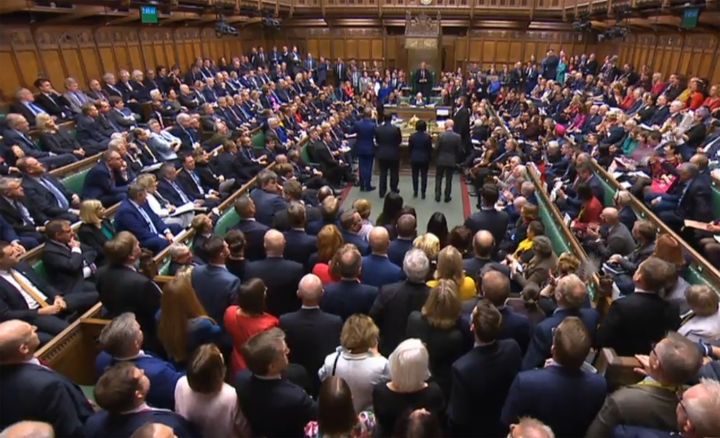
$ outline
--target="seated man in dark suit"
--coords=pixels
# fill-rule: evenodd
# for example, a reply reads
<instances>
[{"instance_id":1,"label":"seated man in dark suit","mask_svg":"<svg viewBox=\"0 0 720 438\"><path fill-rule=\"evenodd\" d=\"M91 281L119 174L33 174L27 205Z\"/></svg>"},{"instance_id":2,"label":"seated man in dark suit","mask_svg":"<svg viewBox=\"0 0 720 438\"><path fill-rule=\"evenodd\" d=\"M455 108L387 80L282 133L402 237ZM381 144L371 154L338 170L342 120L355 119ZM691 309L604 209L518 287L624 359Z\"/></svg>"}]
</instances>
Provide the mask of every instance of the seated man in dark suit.
<instances>
[{"instance_id":1,"label":"seated man in dark suit","mask_svg":"<svg viewBox=\"0 0 720 438\"><path fill-rule=\"evenodd\" d=\"M502 409L501 422L506 427L524 417L532 417L546 423L558 436L569 437L585 436L587 430L603 403L607 392L605 377L582 369L584 362L593 342L584 322L574 315L564 319L557 327L553 335L552 354L552 361L543 368L519 373L513 381Z\"/></svg>"},{"instance_id":2,"label":"seated man in dark suit","mask_svg":"<svg viewBox=\"0 0 720 438\"><path fill-rule=\"evenodd\" d=\"M257 220L268 227L273 225L274 216L277 212L287 208L287 203L283 197L279 194L278 180L277 173L270 171L263 171L258 174L258 188L254 189L250 195L257 207Z\"/></svg>"},{"instance_id":3,"label":"seated man in dark suit","mask_svg":"<svg viewBox=\"0 0 720 438\"><path fill-rule=\"evenodd\" d=\"M126 312L133 312L142 329L145 339L144 348L153 351L157 348L156 329L156 315L160 305L161 292L159 287L151 280L137 271L135 265L139 258L141 251L138 240L129 232L119 232L113 239L105 244L105 249L107 264L99 269L97 276L97 288L99 292L101 301L108 317L114 317Z\"/></svg>"},{"instance_id":4,"label":"seated man in dark suit","mask_svg":"<svg viewBox=\"0 0 720 438\"><path fill-rule=\"evenodd\" d=\"M409 251L413 246L413 241L417 234L417 221L414 215L408 214L403 214L398 218L396 226L397 234L397 238L391 241L388 250L388 257L390 261L399 266L403 266L403 260L407 251Z\"/></svg>"},{"instance_id":5,"label":"seated man in dark suit","mask_svg":"<svg viewBox=\"0 0 720 438\"><path fill-rule=\"evenodd\" d=\"M89 103L82 106L82 112L78 117L76 123L76 138L80 144L92 150L100 150L106 147L110 140L114 130L105 126L98 121L99 113L98 109L93 103Z\"/></svg>"},{"instance_id":6,"label":"seated man in dark suit","mask_svg":"<svg viewBox=\"0 0 720 438\"><path fill-rule=\"evenodd\" d=\"M474 336L474 348L452 364L452 383L450 399L448 405L448 414L452 436L501 436L505 430L500 422L501 409L514 378L520 370L522 355L517 343L511 339L499 339L503 317L489 300L483 300L478 302L472 313L470 329Z\"/></svg>"},{"instance_id":7,"label":"seated man in dark suit","mask_svg":"<svg viewBox=\"0 0 720 438\"><path fill-rule=\"evenodd\" d=\"M476 212L466 219L465 226L470 229L473 234L477 233L480 229L490 231L494 238L494 242L501 242L505 236L509 220L507 212L495 210L495 206L499 197L499 191L496 185L492 184L484 184L480 194L480 211Z\"/></svg>"},{"instance_id":8,"label":"seated man in dark suit","mask_svg":"<svg viewBox=\"0 0 720 438\"><path fill-rule=\"evenodd\" d=\"M381 335L379 343L379 349L382 355L389 356L405 337L408 317L413 311L420 311L426 301L429 294L429 289L426 283L430 264L426 255L421 249L412 249L405 254L403 268L406 280L396 283L382 286L369 312L371 316L380 329Z\"/></svg>"},{"instance_id":9,"label":"seated man in dark suit","mask_svg":"<svg viewBox=\"0 0 720 438\"><path fill-rule=\"evenodd\" d=\"M151 406L165 409L175 409L175 388L178 381L184 374L177 371L172 364L142 351L143 334L133 313L127 312L116 317L101 330L99 341L102 350L97 357L95 363L97 375L102 375L110 366L123 362L128 362L140 369L149 380L151 385L146 397L148 402Z\"/></svg>"},{"instance_id":10,"label":"seated man in dark suit","mask_svg":"<svg viewBox=\"0 0 720 438\"><path fill-rule=\"evenodd\" d=\"M283 234L276 230L272 229L265 233L264 244L266 259L253 261L246 264L245 273L245 278L258 278L264 281L267 288L266 297L267 311L272 314L278 316L297 310L300 304L296 295L297 286L304 273L303 264L283 258L286 244Z\"/></svg>"},{"instance_id":11,"label":"seated man in dark suit","mask_svg":"<svg viewBox=\"0 0 720 438\"><path fill-rule=\"evenodd\" d=\"M0 404L2 411L0 418L0 430L20 421L31 419L51 424L56 436L82 436L83 423L93 414L93 409L80 388L64 376L41 364L34 356L40 342L37 332L37 328L29 323L15 319L0 323Z\"/></svg>"},{"instance_id":12,"label":"seated man in dark suit","mask_svg":"<svg viewBox=\"0 0 720 438\"><path fill-rule=\"evenodd\" d=\"M181 228L176 224L168 225L158 216L151 210L147 204L147 193L145 189L138 185L131 185L128 191L128 199L123 201L115 217L115 224L118 231L130 231L140 242L141 246L150 250L154 253L158 253L170 244L174 238L173 231L179 232Z\"/></svg>"},{"instance_id":13,"label":"seated man in dark suit","mask_svg":"<svg viewBox=\"0 0 720 438\"><path fill-rule=\"evenodd\" d=\"M704 222L709 222L714 219L712 209L712 189L709 178L701 177L698 167L692 163L682 163L678 168L679 180L681 184L685 184L685 188L681 193L676 202L673 208L658 212L659 217L672 228L677 232L680 232L686 219L694 220Z\"/></svg>"},{"instance_id":14,"label":"seated man in dark suit","mask_svg":"<svg viewBox=\"0 0 720 438\"><path fill-rule=\"evenodd\" d=\"M199 176L195 170L196 164L193 155L186 155L183 159L183 164L177 173L177 182L184 192L190 196L195 202L208 208L216 207L219 203L220 197L220 193L210 187L204 185Z\"/></svg>"},{"instance_id":15,"label":"seated man in dark suit","mask_svg":"<svg viewBox=\"0 0 720 438\"><path fill-rule=\"evenodd\" d=\"M631 356L637 354L649 354L654 343L660 341L669 330L676 330L680 324L679 311L677 307L664 299L659 295L666 285L669 279L677 275L676 267L656 257L651 256L641 263L633 276L635 287L635 292L612 302L603 323L598 331L597 342L599 346L614 348L617 354L623 356Z\"/></svg>"},{"instance_id":16,"label":"seated man in dark suit","mask_svg":"<svg viewBox=\"0 0 720 438\"><path fill-rule=\"evenodd\" d=\"M285 255L286 259L294 261L306 266L311 255L317 250L317 237L306 233L305 229L306 221L306 206L299 202L291 202L287 209L287 213L289 229L283 233L285 237L286 243Z\"/></svg>"},{"instance_id":17,"label":"seated man in dark suit","mask_svg":"<svg viewBox=\"0 0 720 438\"><path fill-rule=\"evenodd\" d=\"M238 223L234 228L242 231L246 240L245 256L250 260L259 260L265 258L264 241L265 234L270 228L266 225L259 222L255 219L256 207L252 198L246 195L242 195L234 204L234 209L240 219Z\"/></svg>"},{"instance_id":18,"label":"seated man in dark suit","mask_svg":"<svg viewBox=\"0 0 720 438\"><path fill-rule=\"evenodd\" d=\"M560 279L555 287L554 295L558 305L554 313L536 326L526 353L523 360L522 369L527 370L543 366L545 360L551 356L551 349L553 337L553 330L565 319L572 316L577 317L584 323L591 340L594 339L599 320L599 315L595 309L583 308L587 298L587 289L585 283L573 273Z\"/></svg>"},{"instance_id":19,"label":"seated man in dark suit","mask_svg":"<svg viewBox=\"0 0 720 438\"><path fill-rule=\"evenodd\" d=\"M160 195L173 205L180 206L194 202L194 199L177 183L177 171L172 163L164 163L158 171L158 191Z\"/></svg>"},{"instance_id":20,"label":"seated man in dark suit","mask_svg":"<svg viewBox=\"0 0 720 438\"><path fill-rule=\"evenodd\" d=\"M97 300L97 292L94 282L94 275L97 269L95 263L97 253L88 247L82 247L77 239L69 221L58 219L48 222L46 228L47 239L43 253L43 261L50 283L67 294L78 293L93 293Z\"/></svg>"},{"instance_id":21,"label":"seated man in dark suit","mask_svg":"<svg viewBox=\"0 0 720 438\"><path fill-rule=\"evenodd\" d=\"M77 158L72 154L68 154L52 155L48 152L41 150L29 135L30 125L23 115L11 113L7 115L5 121L7 128L2 133L4 144L2 147L2 153L3 157L9 165L15 165L16 161L24 156L30 156L36 158L51 169L63 166L77 161Z\"/></svg>"},{"instance_id":22,"label":"seated man in dark suit","mask_svg":"<svg viewBox=\"0 0 720 438\"><path fill-rule=\"evenodd\" d=\"M280 438L292 436L302 436L305 424L317 418L317 403L300 387L292 383L282 375L288 367L288 356L289 350L282 330L275 328L256 334L243 345L243 355L249 368L236 377L235 383L239 404L249 423L254 435L272 438Z\"/></svg>"},{"instance_id":23,"label":"seated man in dark suit","mask_svg":"<svg viewBox=\"0 0 720 438\"><path fill-rule=\"evenodd\" d=\"M26 248L21 244L20 239L13 229L11 225L0 214L0 241L4 241L9 243L11 247L15 250L21 255L26 252Z\"/></svg>"},{"instance_id":24,"label":"seated man in dark suit","mask_svg":"<svg viewBox=\"0 0 720 438\"><path fill-rule=\"evenodd\" d=\"M101 160L97 165L90 169L85 179L82 194L82 199L97 199L107 208L126 199L128 188L127 183L120 178L119 174L124 164L121 156L117 151L109 150L103 153Z\"/></svg>"},{"instance_id":25,"label":"seated man in dark suit","mask_svg":"<svg viewBox=\"0 0 720 438\"><path fill-rule=\"evenodd\" d=\"M33 203L35 208L43 212L48 218L65 219L71 222L78 222L78 215L70 211L71 208L75 209L79 208L80 200L78 195L70 192L65 188L61 182L47 172L45 166L35 158L31 157L24 157L17 161L17 166L23 174L22 183L26 195Z\"/></svg>"},{"instance_id":26,"label":"seated man in dark suit","mask_svg":"<svg viewBox=\"0 0 720 438\"><path fill-rule=\"evenodd\" d=\"M48 114L55 117L60 120L65 120L73 118L75 117L70 104L65 97L54 89L50 80L43 78L39 78L34 82L34 86L38 89L39 93L35 99L38 105L45 109Z\"/></svg>"},{"instance_id":27,"label":"seated man in dark suit","mask_svg":"<svg viewBox=\"0 0 720 438\"><path fill-rule=\"evenodd\" d=\"M376 287L360 283L362 264L362 256L355 246L351 244L345 244L338 250L339 254L338 260L339 266L340 281L326 286L325 293L321 302L321 308L325 311L339 316L344 320L356 313L368 314L378 294Z\"/></svg>"},{"instance_id":28,"label":"seated man in dark suit","mask_svg":"<svg viewBox=\"0 0 720 438\"><path fill-rule=\"evenodd\" d=\"M229 254L228 244L220 236L211 236L203 245L203 252L207 258L207 264L194 268L191 274L191 281L197 297L209 316L222 325L224 318L225 311L230 305L234 304L237 297L237 292L241 280L228 271L225 265Z\"/></svg>"},{"instance_id":29,"label":"seated man in dark suit","mask_svg":"<svg viewBox=\"0 0 720 438\"><path fill-rule=\"evenodd\" d=\"M649 356L636 356L640 359L645 377L640 383L623 387L608 396L587 433L590 438L612 436L613 429L617 426L622 425L677 431L676 411L678 396L676 389L695 379L702 364L702 356L696 344L679 334L671 332L665 338L655 345Z\"/></svg>"},{"instance_id":30,"label":"seated man in dark suit","mask_svg":"<svg viewBox=\"0 0 720 438\"><path fill-rule=\"evenodd\" d=\"M160 423L171 427L175 435L180 438L187 438L197 436L196 428L181 416L170 411L149 406L146 401L151 385L149 379L142 370L130 362L121 362L109 368L100 378L94 388L94 394L95 400L102 410L92 415L87 421L83 430L85 436L98 437L102 436L129 437L138 429L149 423Z\"/></svg>"},{"instance_id":31,"label":"seated man in dark suit","mask_svg":"<svg viewBox=\"0 0 720 438\"><path fill-rule=\"evenodd\" d=\"M44 230L44 225L48 219L42 212L34 208L34 203L28 202L20 179L6 177L0 179L0 214L3 218L12 228L20 244L26 249L34 248L44 241L44 237L42 233Z\"/></svg>"},{"instance_id":32,"label":"seated man in dark suit","mask_svg":"<svg viewBox=\"0 0 720 438\"><path fill-rule=\"evenodd\" d=\"M15 102L10 105L10 112L21 115L32 125L36 125L36 116L43 113L47 113L48 112L35 101L35 97L29 89L25 88L20 88L15 94Z\"/></svg>"},{"instance_id":33,"label":"seated man in dark suit","mask_svg":"<svg viewBox=\"0 0 720 438\"><path fill-rule=\"evenodd\" d=\"M315 392L319 388L320 382L315 371L322 367L325 357L334 351L340 341L340 335L343 323L339 317L320 310L319 304L323 293L323 287L320 278L312 274L307 274L299 282L297 293L302 302L302 307L297 311L285 314L280 317L280 328L285 332L287 344L290 349L290 361L303 366L307 370L314 370L310 374Z\"/></svg>"},{"instance_id":34,"label":"seated man in dark suit","mask_svg":"<svg viewBox=\"0 0 720 438\"><path fill-rule=\"evenodd\" d=\"M353 209L342 213L340 217L341 232L344 242L355 245L362 255L367 255L370 250L369 244L362 235L358 234L362 227L362 219L359 213Z\"/></svg>"},{"instance_id":35,"label":"seated man in dark suit","mask_svg":"<svg viewBox=\"0 0 720 438\"><path fill-rule=\"evenodd\" d=\"M363 257L362 267L363 277L363 283L374 286L379 288L385 285L398 282L403 278L402 269L390 261L387 254L389 243L389 233L385 227L374 227L369 234L369 243L372 250L371 254Z\"/></svg>"}]
</instances>

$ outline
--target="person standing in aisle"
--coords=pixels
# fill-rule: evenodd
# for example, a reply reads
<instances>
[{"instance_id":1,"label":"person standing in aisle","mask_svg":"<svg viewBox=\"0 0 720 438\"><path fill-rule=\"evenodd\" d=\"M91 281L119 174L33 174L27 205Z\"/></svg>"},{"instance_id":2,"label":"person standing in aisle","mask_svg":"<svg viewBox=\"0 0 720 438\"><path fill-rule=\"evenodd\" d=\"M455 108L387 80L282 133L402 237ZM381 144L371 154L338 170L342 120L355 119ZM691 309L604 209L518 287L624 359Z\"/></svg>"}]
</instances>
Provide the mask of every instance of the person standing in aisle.
<instances>
[{"instance_id":1,"label":"person standing in aisle","mask_svg":"<svg viewBox=\"0 0 720 438\"><path fill-rule=\"evenodd\" d=\"M398 182L399 184L399 170L400 146L402 139L402 135L400 129L392 125L392 117L389 113L383 116L383 124L376 127L375 132L375 137L377 145L377 155L378 165L380 169L379 192L380 198L384 198L387 190L387 183L388 171L390 174L390 190L395 193L399 193Z\"/></svg>"},{"instance_id":2,"label":"person standing in aisle","mask_svg":"<svg viewBox=\"0 0 720 438\"><path fill-rule=\"evenodd\" d=\"M357 136L354 148L359 160L359 177L360 191L371 191L376 189L371 184L374 155L375 122L372 119L372 109L368 107L363 110L363 118L355 123L353 127L353 131Z\"/></svg>"},{"instance_id":3,"label":"person standing in aisle","mask_svg":"<svg viewBox=\"0 0 720 438\"><path fill-rule=\"evenodd\" d=\"M453 120L445 120L445 131L439 137L437 147L438 152L436 162L435 191L435 201L440 202L442 190L442 179L445 178L444 201L447 203L451 201L452 181L454 171L457 166L457 161L460 155L462 146L460 134L453 131L454 125Z\"/></svg>"}]
</instances>

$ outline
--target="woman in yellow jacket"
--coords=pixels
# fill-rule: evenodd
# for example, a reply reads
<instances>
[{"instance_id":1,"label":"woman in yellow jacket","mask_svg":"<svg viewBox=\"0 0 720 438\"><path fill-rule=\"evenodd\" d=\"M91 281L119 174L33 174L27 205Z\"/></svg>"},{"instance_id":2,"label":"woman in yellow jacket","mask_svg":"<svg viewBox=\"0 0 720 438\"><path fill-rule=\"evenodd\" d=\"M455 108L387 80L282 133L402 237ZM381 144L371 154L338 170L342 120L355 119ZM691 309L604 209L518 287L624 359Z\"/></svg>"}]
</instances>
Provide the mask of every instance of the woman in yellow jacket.
<instances>
[{"instance_id":1,"label":"woman in yellow jacket","mask_svg":"<svg viewBox=\"0 0 720 438\"><path fill-rule=\"evenodd\" d=\"M437 287L441 279L453 280L457 286L459 298L461 300L467 300L473 298L477 294L475 282L471 277L465 275L463 267L463 261L461 253L454 246L447 246L441 250L438 256L437 267L434 275L435 279L427 282L428 287L433 288Z\"/></svg>"}]
</instances>

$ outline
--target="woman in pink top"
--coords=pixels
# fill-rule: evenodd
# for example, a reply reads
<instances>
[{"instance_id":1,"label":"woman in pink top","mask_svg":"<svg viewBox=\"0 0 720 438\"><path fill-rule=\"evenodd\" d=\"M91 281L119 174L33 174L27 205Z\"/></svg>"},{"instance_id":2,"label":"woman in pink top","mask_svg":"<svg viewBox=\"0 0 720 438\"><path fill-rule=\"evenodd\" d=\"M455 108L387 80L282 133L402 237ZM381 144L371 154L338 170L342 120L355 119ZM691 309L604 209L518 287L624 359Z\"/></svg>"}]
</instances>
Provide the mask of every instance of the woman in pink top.
<instances>
[{"instance_id":1,"label":"woman in pink top","mask_svg":"<svg viewBox=\"0 0 720 438\"><path fill-rule=\"evenodd\" d=\"M271 328L279 326L279 320L274 316L265 312L265 296L267 289L263 281L254 277L241 285L238 292L238 305L229 306L225 312L224 319L225 330L229 333L233 341L232 362L232 370L235 375L247 367L241 352L244 344L254 335Z\"/></svg>"}]
</instances>

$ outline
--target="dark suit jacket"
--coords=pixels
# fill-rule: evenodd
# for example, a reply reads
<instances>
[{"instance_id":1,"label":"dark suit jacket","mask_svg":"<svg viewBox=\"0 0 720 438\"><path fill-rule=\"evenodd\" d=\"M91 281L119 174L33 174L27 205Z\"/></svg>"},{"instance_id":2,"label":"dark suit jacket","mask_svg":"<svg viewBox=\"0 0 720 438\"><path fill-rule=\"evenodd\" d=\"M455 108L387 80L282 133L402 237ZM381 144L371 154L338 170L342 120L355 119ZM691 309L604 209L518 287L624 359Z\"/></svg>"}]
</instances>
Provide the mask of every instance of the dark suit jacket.
<instances>
[{"instance_id":1,"label":"dark suit jacket","mask_svg":"<svg viewBox=\"0 0 720 438\"><path fill-rule=\"evenodd\" d=\"M400 267L391 262L388 257L372 254L363 257L362 266L362 282L376 287L380 287L384 285L398 282L403 278L404 274Z\"/></svg>"},{"instance_id":2,"label":"dark suit jacket","mask_svg":"<svg viewBox=\"0 0 720 438\"><path fill-rule=\"evenodd\" d=\"M461 357L452 365L451 376L452 389L448 405L448 415L451 427L451 434L459 436L501 436L505 431L500 422L502 406L512 383L520 368L522 357L518 344L512 340L504 339L489 345L477 346Z\"/></svg>"},{"instance_id":3,"label":"dark suit jacket","mask_svg":"<svg viewBox=\"0 0 720 438\"><path fill-rule=\"evenodd\" d=\"M457 164L462 148L461 138L460 135L454 132L444 131L439 137L437 145L437 155L436 162L437 166L450 167L454 168Z\"/></svg>"},{"instance_id":4,"label":"dark suit jacket","mask_svg":"<svg viewBox=\"0 0 720 438\"><path fill-rule=\"evenodd\" d=\"M77 232L78 238L82 244L87 246L95 252L96 256L95 262L98 266L104 262L104 244L109 240L102 231L93 225L85 224L81 224ZM103 221L103 226L110 230L114 236L115 230L110 220Z\"/></svg>"},{"instance_id":5,"label":"dark suit jacket","mask_svg":"<svg viewBox=\"0 0 720 438\"><path fill-rule=\"evenodd\" d=\"M432 154L432 140L429 134L425 132L414 132L409 138L409 143L408 143L410 154L410 159L411 163L417 163L426 164L430 162Z\"/></svg>"},{"instance_id":6,"label":"dark suit jacket","mask_svg":"<svg viewBox=\"0 0 720 438\"><path fill-rule=\"evenodd\" d=\"M10 105L10 113L22 114L32 127L36 124L36 118L32 111L26 107L28 106L22 104L18 102L15 102ZM44 109L36 102L33 103L42 109Z\"/></svg>"},{"instance_id":7,"label":"dark suit jacket","mask_svg":"<svg viewBox=\"0 0 720 438\"><path fill-rule=\"evenodd\" d=\"M1 214L0 216L0 240L11 243L17 241L18 237L13 228L4 218Z\"/></svg>"},{"instance_id":8,"label":"dark suit jacket","mask_svg":"<svg viewBox=\"0 0 720 438\"><path fill-rule=\"evenodd\" d=\"M187 170L181 168L181 170L178 174L176 182L191 199L195 200L200 199L204 199L204 193L200 192L200 190L196 184L192 177ZM196 173L200 186L206 194L210 187L204 187L200 178Z\"/></svg>"},{"instance_id":9,"label":"dark suit jacket","mask_svg":"<svg viewBox=\"0 0 720 438\"><path fill-rule=\"evenodd\" d=\"M305 424L317 418L317 403L313 401L303 389L284 378L271 380L259 379L246 370L236 376L235 385L240 406L252 429L253 435L274 438L299 437L303 436Z\"/></svg>"},{"instance_id":10,"label":"dark suit jacket","mask_svg":"<svg viewBox=\"0 0 720 438\"><path fill-rule=\"evenodd\" d=\"M35 208L43 212L43 214L51 218L63 217L69 220L77 219L77 217L59 206L56 197L36 179L27 175L23 175L22 184L27 199L32 200L32 203ZM45 179L62 193L70 205L72 201L72 194L52 175L47 173L42 176Z\"/></svg>"},{"instance_id":11,"label":"dark suit jacket","mask_svg":"<svg viewBox=\"0 0 720 438\"><path fill-rule=\"evenodd\" d=\"M74 150L82 148L82 145L68 133L59 129L57 133L40 133L40 144L45 150L56 154L63 154L67 153L72 154Z\"/></svg>"},{"instance_id":12,"label":"dark suit jacket","mask_svg":"<svg viewBox=\"0 0 720 438\"><path fill-rule=\"evenodd\" d=\"M278 257L270 257L263 260L259 260L248 263L245 270L245 279L256 278L262 279L267 287L266 300L267 312L278 317L286 313L292 312L296 310L300 307L300 303L297 297L297 286L305 271L304 266L297 262Z\"/></svg>"},{"instance_id":13,"label":"dark suit jacket","mask_svg":"<svg viewBox=\"0 0 720 438\"><path fill-rule=\"evenodd\" d=\"M606 383L603 376L577 370L570 370L560 366L552 366L519 373L512 384L502 410L501 421L506 427L517 421L519 417L529 416L538 419L550 427L558 437L579 437L583 436L601 407L606 395Z\"/></svg>"},{"instance_id":14,"label":"dark suit jacket","mask_svg":"<svg viewBox=\"0 0 720 438\"><path fill-rule=\"evenodd\" d=\"M126 199L128 186L123 182L111 177L110 171L105 163L101 162L90 169L85 179L81 199L98 199L106 208Z\"/></svg>"},{"instance_id":15,"label":"dark suit jacket","mask_svg":"<svg viewBox=\"0 0 720 438\"><path fill-rule=\"evenodd\" d=\"M64 96L57 94L53 94L52 99L41 92L35 99L35 103L45 109L49 114L65 120L73 115L71 106Z\"/></svg>"},{"instance_id":16,"label":"dark suit jacket","mask_svg":"<svg viewBox=\"0 0 720 438\"><path fill-rule=\"evenodd\" d=\"M0 321L12 319L18 319L32 323L32 320L39 317L37 310L30 310L24 298L18 293L17 289L0 277ZM60 291L50 285L40 276L39 276L27 262L21 262L14 268L24 276L46 296L48 302L53 302L55 295L61 295Z\"/></svg>"},{"instance_id":17,"label":"dark suit jacket","mask_svg":"<svg viewBox=\"0 0 720 438\"><path fill-rule=\"evenodd\" d=\"M317 237L307 234L304 230L290 229L283 233L286 239L285 258L299 263L307 267L307 264L311 254L317 250Z\"/></svg>"},{"instance_id":18,"label":"dark suit jacket","mask_svg":"<svg viewBox=\"0 0 720 438\"><path fill-rule=\"evenodd\" d=\"M400 129L394 126L390 123L385 123L375 128L375 138L377 146L375 153L377 159L388 160L399 160L400 154L400 145L402 141L402 135Z\"/></svg>"},{"instance_id":19,"label":"dark suit jacket","mask_svg":"<svg viewBox=\"0 0 720 438\"><path fill-rule=\"evenodd\" d=\"M41 211L36 209L34 203L26 197L24 200L20 201L26 208L29 214L33 219L35 223L35 226L25 225L19 210L12 204L7 201L4 197L0 196L0 214L12 227L17 233L30 232L34 232L36 231L35 227L42 226L49 218Z\"/></svg>"},{"instance_id":20,"label":"dark suit jacket","mask_svg":"<svg viewBox=\"0 0 720 438\"><path fill-rule=\"evenodd\" d=\"M72 252L68 246L54 240L48 239L45 244L43 255L43 260L50 282L57 288L66 293L70 293L79 289L84 280L83 271L83 266L93 264L95 260L95 252L89 248L83 248L82 253Z\"/></svg>"},{"instance_id":21,"label":"dark suit jacket","mask_svg":"<svg viewBox=\"0 0 720 438\"><path fill-rule=\"evenodd\" d=\"M689 185L683 196L679 199L678 210L682 219L689 219L707 222L714 220L712 208L713 204L712 199L712 191L709 180L701 177L697 177L688 183Z\"/></svg>"},{"instance_id":22,"label":"dark suit jacket","mask_svg":"<svg viewBox=\"0 0 720 438\"><path fill-rule=\"evenodd\" d=\"M225 268L209 264L199 266L193 269L191 276L192 285L200 302L210 317L217 321L221 326L223 323L225 310L236 301L237 291L241 280L231 273Z\"/></svg>"},{"instance_id":23,"label":"dark suit jacket","mask_svg":"<svg viewBox=\"0 0 720 438\"><path fill-rule=\"evenodd\" d=\"M656 294L652 293L641 293L637 292L618 299L613 302L604 321L598 331L597 340L599 346L614 348L618 355L629 356L636 354L649 354L652 343L660 341L669 330L676 330L679 326L680 321L677 307L666 301Z\"/></svg>"},{"instance_id":24,"label":"dark suit jacket","mask_svg":"<svg viewBox=\"0 0 720 438\"><path fill-rule=\"evenodd\" d=\"M388 257L392 262L401 267L403 266L404 257L407 251L409 251L413 246L412 239L406 239L398 238L391 241L388 250Z\"/></svg>"},{"instance_id":25,"label":"dark suit jacket","mask_svg":"<svg viewBox=\"0 0 720 438\"><path fill-rule=\"evenodd\" d=\"M275 213L287 208L287 202L283 197L277 194L268 192L260 188L256 188L250 193L256 207L256 220L268 226L272 226Z\"/></svg>"},{"instance_id":26,"label":"dark suit jacket","mask_svg":"<svg viewBox=\"0 0 720 438\"><path fill-rule=\"evenodd\" d=\"M116 317L125 312L134 312L137 320L146 336L146 343L154 340L156 323L155 316L160 307L161 291L155 283L135 270L125 266L104 266L97 272L97 288L100 295L100 299L110 318ZM148 339L149 335L154 339Z\"/></svg>"},{"instance_id":27,"label":"dark suit jacket","mask_svg":"<svg viewBox=\"0 0 720 438\"><path fill-rule=\"evenodd\" d=\"M380 353L387 357L397 346L400 342L406 338L405 333L408 317L412 312L420 310L426 301L429 294L429 287L424 283L415 283L408 280L382 286L370 310L369 314L380 329L381 335L379 345Z\"/></svg>"},{"instance_id":28,"label":"dark suit jacket","mask_svg":"<svg viewBox=\"0 0 720 438\"><path fill-rule=\"evenodd\" d=\"M76 136L77 140L80 144L95 147L100 147L106 144L109 140L112 133L110 130L104 130L101 124L95 119L89 116L82 114L78 116L76 123Z\"/></svg>"},{"instance_id":29,"label":"dark suit jacket","mask_svg":"<svg viewBox=\"0 0 720 438\"><path fill-rule=\"evenodd\" d=\"M471 145L470 126L470 108L464 107L455 112L452 119L453 119L454 125L453 130L461 136L462 142L462 146L466 151L470 149Z\"/></svg>"},{"instance_id":30,"label":"dark suit jacket","mask_svg":"<svg viewBox=\"0 0 720 438\"><path fill-rule=\"evenodd\" d=\"M264 235L270 228L266 225L255 220L241 219L234 228L243 232L246 240L245 257L251 260L259 260L265 258L264 243Z\"/></svg>"},{"instance_id":31,"label":"dark suit jacket","mask_svg":"<svg viewBox=\"0 0 720 438\"><path fill-rule=\"evenodd\" d=\"M290 349L290 362L302 365L315 383L316 389L319 383L317 372L323 364L326 356L334 351L340 341L340 335L343 323L340 317L325 312L317 308L301 308L300 310L282 315L279 320L281 329L285 332L287 345Z\"/></svg>"},{"instance_id":32,"label":"dark suit jacket","mask_svg":"<svg viewBox=\"0 0 720 438\"><path fill-rule=\"evenodd\" d=\"M357 281L352 280L342 279L341 281L327 285L325 288L325 292L321 300L321 308L325 311L340 316L344 321L350 316L356 313L368 314L378 293L377 287L362 284Z\"/></svg>"},{"instance_id":33,"label":"dark suit jacket","mask_svg":"<svg viewBox=\"0 0 720 438\"><path fill-rule=\"evenodd\" d=\"M369 253L369 245L367 241L363 237L358 234L351 233L345 230L341 231L345 243L349 243L354 244L362 255L365 255Z\"/></svg>"},{"instance_id":34,"label":"dark suit jacket","mask_svg":"<svg viewBox=\"0 0 720 438\"><path fill-rule=\"evenodd\" d=\"M168 229L168 225L163 222L161 218L150 209L147 204L140 206L145 212L153 223L157 230L157 234L152 232L149 225L135 206L130 203L130 200L125 200L122 203L115 216L115 223L118 231L129 231L139 240L142 246L146 246L146 243L162 234L164 230Z\"/></svg>"},{"instance_id":35,"label":"dark suit jacket","mask_svg":"<svg viewBox=\"0 0 720 438\"><path fill-rule=\"evenodd\" d=\"M164 177L158 180L158 191L162 197L169 201L172 204L176 206L182 206L185 202L181 196ZM184 189L175 180L175 185L186 197L188 201L193 201L193 197L186 193Z\"/></svg>"},{"instance_id":36,"label":"dark suit jacket","mask_svg":"<svg viewBox=\"0 0 720 438\"><path fill-rule=\"evenodd\" d=\"M85 422L94 412L80 388L62 375L46 367L33 364L10 364L0 366L0 405L2 409L0 416L0 429L23 420L33 420L46 422L52 425L57 436L82 436L82 429Z\"/></svg>"},{"instance_id":37,"label":"dark suit jacket","mask_svg":"<svg viewBox=\"0 0 720 438\"><path fill-rule=\"evenodd\" d=\"M476 212L466 219L464 225L471 230L471 235L473 235L480 230L487 230L493 235L496 245L500 243L504 239L507 229L509 221L509 217L507 213L503 211L498 211L493 208L492 209L482 210Z\"/></svg>"},{"instance_id":38,"label":"dark suit jacket","mask_svg":"<svg viewBox=\"0 0 720 438\"><path fill-rule=\"evenodd\" d=\"M88 419L83 431L85 436L92 437L105 437L128 438L138 429L148 423L160 423L168 426L172 428L175 435L180 438L187 438L199 436L194 425L181 416L170 411L164 410L153 410L136 413L118 415L114 415L104 410L94 414Z\"/></svg>"},{"instance_id":39,"label":"dark suit jacket","mask_svg":"<svg viewBox=\"0 0 720 438\"><path fill-rule=\"evenodd\" d=\"M550 357L553 335L553 331L567 316L576 316L580 318L585 325L594 340L599 319L599 315L595 309L588 309L584 308L577 310L557 308L555 312L537 325L534 330L532 338L522 364L522 370L528 370L537 367L542 367L546 359Z\"/></svg>"}]
</instances>

